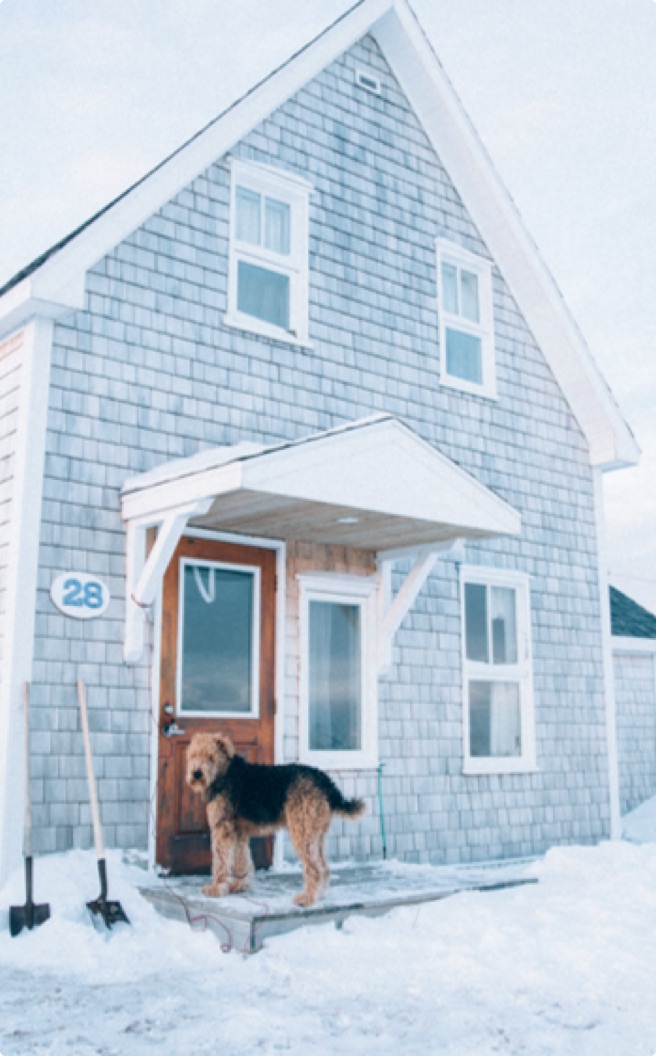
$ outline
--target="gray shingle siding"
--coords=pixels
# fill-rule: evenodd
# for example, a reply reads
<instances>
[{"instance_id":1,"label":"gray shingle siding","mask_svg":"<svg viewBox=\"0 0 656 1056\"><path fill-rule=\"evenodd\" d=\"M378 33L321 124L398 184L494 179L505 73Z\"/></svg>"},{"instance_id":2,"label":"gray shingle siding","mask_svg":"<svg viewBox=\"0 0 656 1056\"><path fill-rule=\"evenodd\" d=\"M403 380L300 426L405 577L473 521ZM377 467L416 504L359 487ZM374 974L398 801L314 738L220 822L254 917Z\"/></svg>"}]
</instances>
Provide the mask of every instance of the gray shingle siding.
<instances>
[{"instance_id":1,"label":"gray shingle siding","mask_svg":"<svg viewBox=\"0 0 656 1056\"><path fill-rule=\"evenodd\" d=\"M621 652L616 651L613 657L617 718L620 792L622 814L630 812L647 799L656 795L656 653Z\"/></svg>"},{"instance_id":2,"label":"gray shingle siding","mask_svg":"<svg viewBox=\"0 0 656 1056\"><path fill-rule=\"evenodd\" d=\"M222 158L93 268L88 277L88 308L55 327L44 499L33 698L35 773L44 784L34 813L40 850L90 842L74 681L86 679L107 842L145 846L150 809L150 654L134 668L122 664L125 536L119 513L119 491L126 477L202 447L248 439L264 442L293 437L385 410L397 416L519 510L524 524L521 538L467 547L467 561L523 571L531 577L538 773L519 776L462 776L462 688L458 568L441 561L395 640L393 669L379 685L380 749L389 853L410 860L463 861L540 852L556 841L591 841L607 834L609 818L593 487L585 441L497 268L494 283L498 401L466 395L440 385L434 239L445 234L473 251L490 255L372 40L365 39L247 136L232 153L299 173L314 184L310 210L310 349L277 342L225 327L228 250L229 171ZM47 594L54 576L72 566L104 577L114 597L104 617L80 625L56 613ZM371 815L358 827L335 824L330 852L338 856L380 854L376 774L368 773L348 781L371 802ZM382 80L380 98L355 86L355 69L365 64Z\"/></svg>"}]
</instances>

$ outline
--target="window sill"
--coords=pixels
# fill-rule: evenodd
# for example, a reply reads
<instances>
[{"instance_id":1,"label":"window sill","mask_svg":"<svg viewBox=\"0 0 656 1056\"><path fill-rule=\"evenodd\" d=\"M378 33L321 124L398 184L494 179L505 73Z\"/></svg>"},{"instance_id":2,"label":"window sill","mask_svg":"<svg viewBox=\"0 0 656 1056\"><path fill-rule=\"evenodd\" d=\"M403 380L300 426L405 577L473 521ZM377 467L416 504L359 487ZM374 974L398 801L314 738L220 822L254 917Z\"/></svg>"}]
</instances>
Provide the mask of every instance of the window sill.
<instances>
[{"instance_id":1,"label":"window sill","mask_svg":"<svg viewBox=\"0 0 656 1056\"><path fill-rule=\"evenodd\" d=\"M353 771L376 770L379 766L377 755L367 753L319 751L313 752L300 753L299 761L303 764L324 770L339 771Z\"/></svg>"},{"instance_id":2,"label":"window sill","mask_svg":"<svg viewBox=\"0 0 656 1056\"><path fill-rule=\"evenodd\" d=\"M492 401L498 401L498 395L495 386L473 383L442 372L440 376L440 384L445 387L464 393L480 397Z\"/></svg>"},{"instance_id":3,"label":"window sill","mask_svg":"<svg viewBox=\"0 0 656 1056\"><path fill-rule=\"evenodd\" d=\"M222 318L225 326L262 337L266 337L279 342L310 350L315 347L307 338L299 337L293 333L249 316L228 313Z\"/></svg>"},{"instance_id":4,"label":"window sill","mask_svg":"<svg viewBox=\"0 0 656 1056\"><path fill-rule=\"evenodd\" d=\"M540 772L536 763L530 760L525 760L494 758L487 758L476 762L469 760L463 765L462 776L489 776L530 774Z\"/></svg>"}]
</instances>

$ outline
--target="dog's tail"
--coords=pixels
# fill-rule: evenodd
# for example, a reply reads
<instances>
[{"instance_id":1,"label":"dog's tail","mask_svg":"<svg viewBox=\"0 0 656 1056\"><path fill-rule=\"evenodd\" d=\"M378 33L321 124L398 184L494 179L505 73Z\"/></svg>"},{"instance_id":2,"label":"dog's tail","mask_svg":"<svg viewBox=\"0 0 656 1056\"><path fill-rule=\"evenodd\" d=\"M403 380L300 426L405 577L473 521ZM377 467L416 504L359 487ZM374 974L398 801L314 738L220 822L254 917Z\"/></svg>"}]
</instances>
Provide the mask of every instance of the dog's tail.
<instances>
[{"instance_id":1,"label":"dog's tail","mask_svg":"<svg viewBox=\"0 0 656 1056\"><path fill-rule=\"evenodd\" d=\"M331 805L333 812L343 817L355 820L364 814L366 808L366 804L364 800L359 798L350 799L346 799L338 789L337 795Z\"/></svg>"}]
</instances>

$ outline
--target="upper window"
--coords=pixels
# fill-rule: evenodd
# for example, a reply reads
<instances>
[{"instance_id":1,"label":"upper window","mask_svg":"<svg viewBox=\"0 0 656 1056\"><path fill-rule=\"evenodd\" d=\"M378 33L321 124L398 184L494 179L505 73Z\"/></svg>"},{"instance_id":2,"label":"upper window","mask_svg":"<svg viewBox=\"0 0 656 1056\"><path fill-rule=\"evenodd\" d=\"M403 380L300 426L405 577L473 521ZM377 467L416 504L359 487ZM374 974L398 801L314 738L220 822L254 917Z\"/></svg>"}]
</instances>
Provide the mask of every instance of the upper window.
<instances>
[{"instance_id":1,"label":"upper window","mask_svg":"<svg viewBox=\"0 0 656 1056\"><path fill-rule=\"evenodd\" d=\"M493 340L491 267L490 262L450 242L438 240L437 249L441 360L441 379L443 383L474 393L491 397L495 397L494 345Z\"/></svg>"},{"instance_id":2,"label":"upper window","mask_svg":"<svg viewBox=\"0 0 656 1056\"><path fill-rule=\"evenodd\" d=\"M462 570L463 640L465 773L492 773L515 772L535 768L535 751L533 722L528 580L516 574L472 567Z\"/></svg>"},{"instance_id":3,"label":"upper window","mask_svg":"<svg viewBox=\"0 0 656 1056\"><path fill-rule=\"evenodd\" d=\"M376 728L376 675L372 657L375 583L363 577L304 576L301 580L301 669L302 683L300 756L302 760L327 768L348 768L369 767L377 765Z\"/></svg>"},{"instance_id":4,"label":"upper window","mask_svg":"<svg viewBox=\"0 0 656 1056\"><path fill-rule=\"evenodd\" d=\"M311 187L305 180L258 164L232 160L232 178L228 310L226 323L284 340L307 342L308 332L308 200Z\"/></svg>"}]
</instances>

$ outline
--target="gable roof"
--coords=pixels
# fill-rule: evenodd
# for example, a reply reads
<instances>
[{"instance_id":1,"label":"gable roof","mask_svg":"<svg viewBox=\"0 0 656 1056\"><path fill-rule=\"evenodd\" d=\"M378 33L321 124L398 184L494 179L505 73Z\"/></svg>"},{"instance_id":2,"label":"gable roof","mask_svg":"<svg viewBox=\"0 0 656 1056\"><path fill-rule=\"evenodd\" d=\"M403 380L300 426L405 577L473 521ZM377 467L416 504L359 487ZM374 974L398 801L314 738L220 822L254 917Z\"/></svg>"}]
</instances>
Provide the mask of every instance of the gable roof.
<instances>
[{"instance_id":1,"label":"gable roof","mask_svg":"<svg viewBox=\"0 0 656 1056\"><path fill-rule=\"evenodd\" d=\"M656 639L656 616L640 605L615 587L610 587L611 632L613 636L648 639Z\"/></svg>"},{"instance_id":2,"label":"gable roof","mask_svg":"<svg viewBox=\"0 0 656 1056\"><path fill-rule=\"evenodd\" d=\"M347 11L255 85L148 174L17 275L0 292L0 331L11 331L36 313L55 318L64 311L84 308L85 272L261 122L344 52L369 32L375 39L501 271L588 442L592 464L607 469L636 463L640 451L555 283L501 181L433 49L406 0L358 0Z\"/></svg>"}]
</instances>

